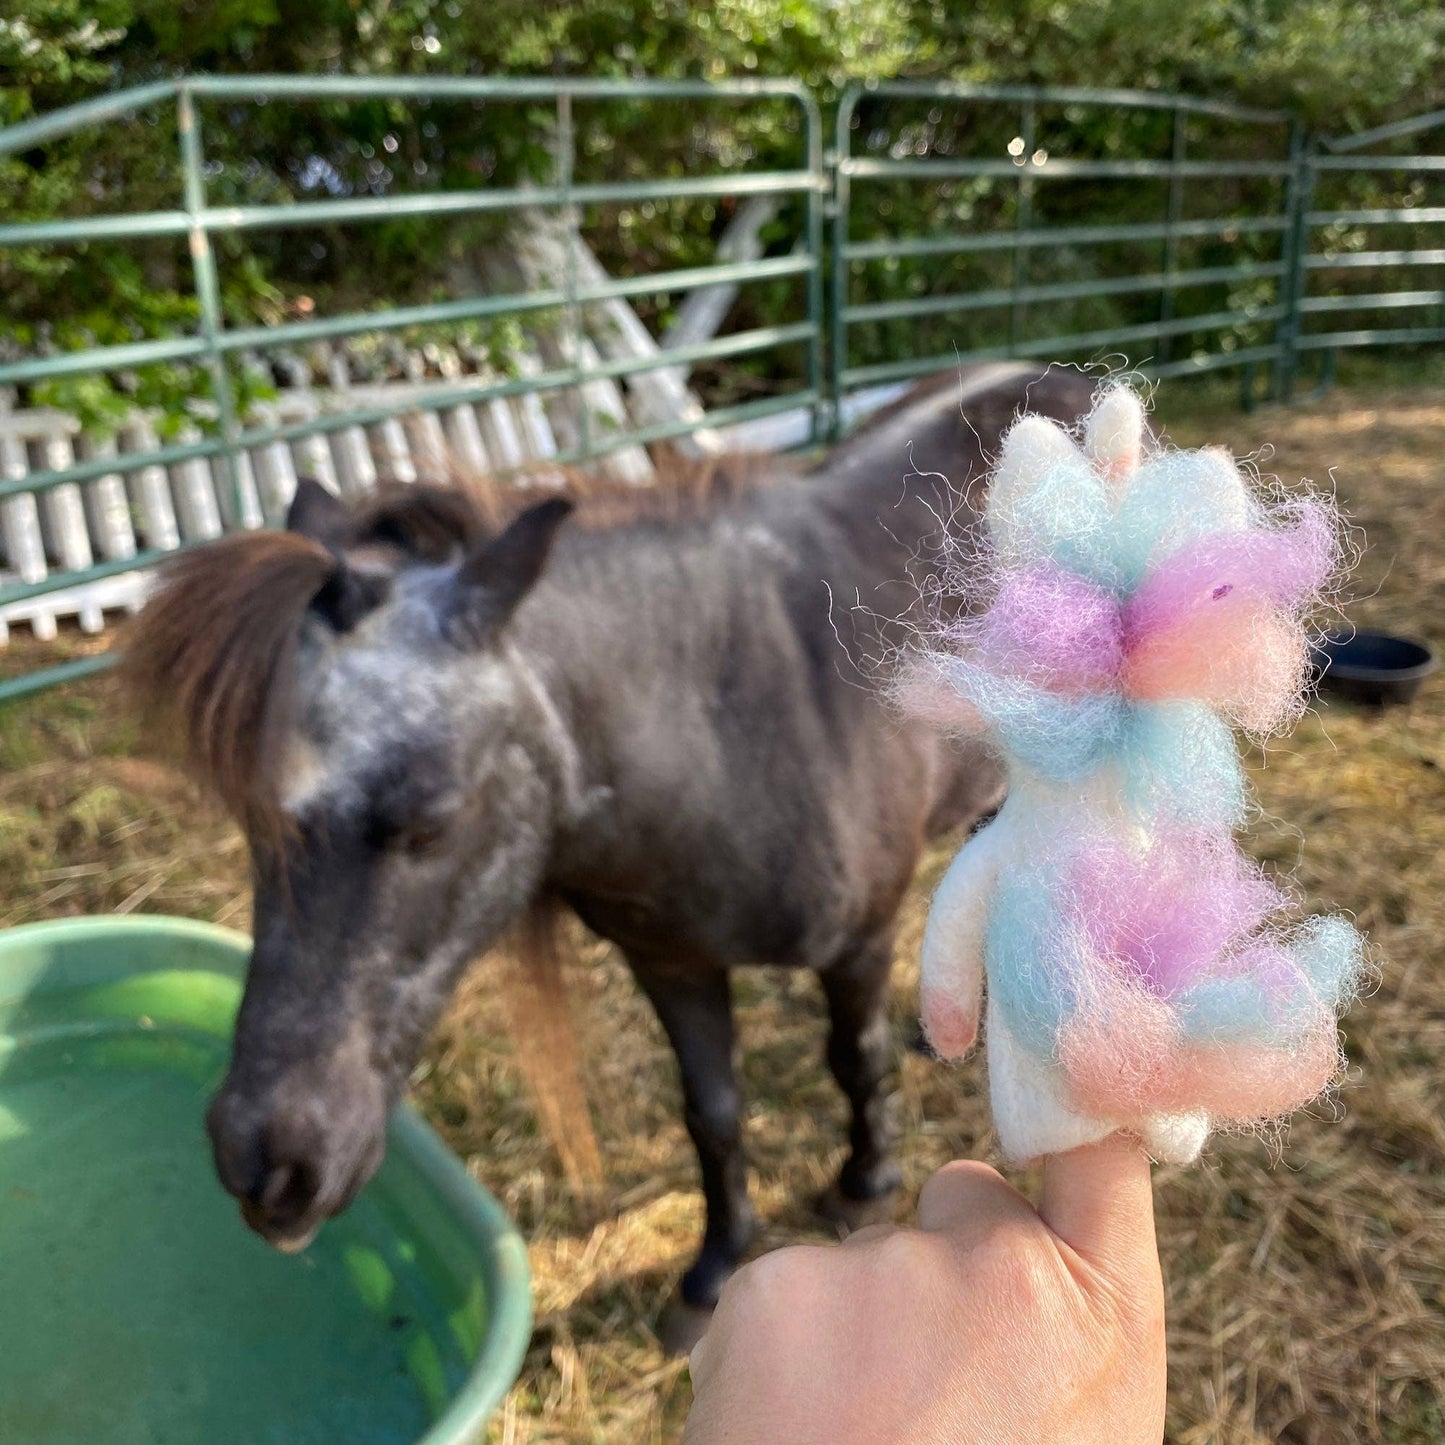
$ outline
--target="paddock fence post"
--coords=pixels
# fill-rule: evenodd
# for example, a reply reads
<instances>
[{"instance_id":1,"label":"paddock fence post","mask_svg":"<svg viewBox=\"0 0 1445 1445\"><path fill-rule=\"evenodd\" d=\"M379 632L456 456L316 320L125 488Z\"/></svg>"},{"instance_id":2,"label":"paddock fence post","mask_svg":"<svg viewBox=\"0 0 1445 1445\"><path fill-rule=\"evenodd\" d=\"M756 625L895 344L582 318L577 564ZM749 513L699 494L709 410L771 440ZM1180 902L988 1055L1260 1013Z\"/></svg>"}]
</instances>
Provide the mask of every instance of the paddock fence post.
<instances>
[{"instance_id":1,"label":"paddock fence post","mask_svg":"<svg viewBox=\"0 0 1445 1445\"><path fill-rule=\"evenodd\" d=\"M1273 400L1283 403L1292 399L1297 376L1302 307L1307 281L1307 259L1309 251L1309 216L1313 192L1313 139L1296 119L1290 127L1290 173L1287 181L1284 212L1287 224L1283 249L1284 274L1280 283L1281 314L1275 332L1276 356L1272 367Z\"/></svg>"},{"instance_id":2,"label":"paddock fence post","mask_svg":"<svg viewBox=\"0 0 1445 1445\"><path fill-rule=\"evenodd\" d=\"M828 167L827 211L831 222L829 261L829 304L828 323L830 361L828 383L830 410L828 440L839 441L844 431L844 390L848 359L849 242L850 182L849 157L851 147L849 133L860 92L858 87L850 86L840 95L835 116L834 141Z\"/></svg>"},{"instance_id":3,"label":"paddock fence post","mask_svg":"<svg viewBox=\"0 0 1445 1445\"><path fill-rule=\"evenodd\" d=\"M212 377L218 411L218 427L224 445L214 458L221 477L223 494L228 492L232 515L238 519L245 514L238 464L237 421L227 365L219 340L225 325L219 279L206 218L205 170L199 117L192 89L182 82L177 95L179 137L185 211L190 221L188 239L205 348L204 359Z\"/></svg>"}]
</instances>

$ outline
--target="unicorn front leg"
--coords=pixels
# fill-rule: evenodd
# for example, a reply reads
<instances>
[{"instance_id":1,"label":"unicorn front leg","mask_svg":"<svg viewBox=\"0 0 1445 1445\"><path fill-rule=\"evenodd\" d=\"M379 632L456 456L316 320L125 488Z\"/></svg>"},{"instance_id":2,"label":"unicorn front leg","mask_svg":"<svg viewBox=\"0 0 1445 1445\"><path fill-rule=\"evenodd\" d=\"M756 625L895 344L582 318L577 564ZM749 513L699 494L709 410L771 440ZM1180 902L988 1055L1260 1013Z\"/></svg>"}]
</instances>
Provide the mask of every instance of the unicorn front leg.
<instances>
[{"instance_id":1,"label":"unicorn front leg","mask_svg":"<svg viewBox=\"0 0 1445 1445\"><path fill-rule=\"evenodd\" d=\"M997 884L1000 859L1006 841L1007 827L1000 818L989 824L965 844L945 874L933 898L922 944L921 991L923 1024L930 1046L944 1059L957 1060L971 1048L977 1036L982 995L984 947L990 899Z\"/></svg>"},{"instance_id":2,"label":"unicorn front leg","mask_svg":"<svg viewBox=\"0 0 1445 1445\"><path fill-rule=\"evenodd\" d=\"M1010 1030L996 1001L989 999L987 1037L991 1108L1004 1155L1013 1163L1022 1165L1048 1154L1057 1153L1102 1140L1116 1131L1117 1124L1079 1113L1067 1103L1063 1077L1055 1064L1032 1056Z\"/></svg>"}]
</instances>

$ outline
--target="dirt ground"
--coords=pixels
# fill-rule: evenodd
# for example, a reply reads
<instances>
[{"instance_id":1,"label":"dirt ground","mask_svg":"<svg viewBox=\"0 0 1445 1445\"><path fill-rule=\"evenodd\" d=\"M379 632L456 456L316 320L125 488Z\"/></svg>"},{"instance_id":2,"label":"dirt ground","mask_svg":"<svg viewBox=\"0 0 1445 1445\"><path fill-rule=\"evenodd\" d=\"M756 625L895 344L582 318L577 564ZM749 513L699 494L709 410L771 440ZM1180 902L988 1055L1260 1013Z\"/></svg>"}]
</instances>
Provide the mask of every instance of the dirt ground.
<instances>
[{"instance_id":1,"label":"dirt ground","mask_svg":"<svg viewBox=\"0 0 1445 1445\"><path fill-rule=\"evenodd\" d=\"M1437 943L1445 929L1445 681L1437 677L1413 707L1379 713L1326 704L1253 765L1263 810L1248 843L1267 862L1295 870L1309 905L1352 912L1376 949L1379 984L1344 1021L1350 1073L1339 1099L1297 1120L1285 1140L1217 1139L1198 1168L1156 1171L1161 1250L1169 1289L1171 1445L1418 1445L1445 1440L1445 975ZM669 1054L645 1004L608 950L588 943L571 980L607 1177L606 1198L590 1208L573 1199L528 1103L497 996L495 965L475 969L416 1072L414 1097L479 1179L498 1195L530 1241L538 1326L521 1376L491 1434L503 1443L676 1441L690 1400L685 1365L661 1354L651 1329L698 1236L701 1208ZM246 926L245 857L238 837L167 771L144 758L110 681L101 679L0 710L0 925L81 912L144 910L185 914ZM1281 478L1332 485L1366 543L1347 616L1445 643L1445 397L1438 392L1355 388L1283 411L1205 409L1187 389L1161 395L1161 418L1181 443L1224 442ZM823 1008L813 980L748 971L736 982L749 1102L747 1124L764 1248L827 1237L808 1208L841 1160L843 1107L822 1066ZM946 1159L994 1153L979 1061L952 1071L903 1049L916 1009L916 955L930 887L949 856L943 848L927 860L906 909L893 988L908 1196ZM0 671L37 659L36 645L18 639L0 657Z\"/></svg>"}]
</instances>

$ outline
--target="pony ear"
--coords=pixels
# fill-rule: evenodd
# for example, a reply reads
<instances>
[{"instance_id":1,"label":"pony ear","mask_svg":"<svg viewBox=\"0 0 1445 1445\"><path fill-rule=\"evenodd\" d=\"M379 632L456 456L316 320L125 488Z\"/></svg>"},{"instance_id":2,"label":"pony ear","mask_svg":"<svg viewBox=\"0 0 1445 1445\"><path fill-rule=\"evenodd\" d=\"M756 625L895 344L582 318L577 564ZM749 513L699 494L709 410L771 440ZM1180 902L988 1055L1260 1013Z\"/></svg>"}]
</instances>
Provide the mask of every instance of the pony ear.
<instances>
[{"instance_id":1,"label":"pony ear","mask_svg":"<svg viewBox=\"0 0 1445 1445\"><path fill-rule=\"evenodd\" d=\"M335 567L311 601L310 609L338 633L348 632L369 613L384 602L390 590L390 578L386 575L359 570L338 557Z\"/></svg>"},{"instance_id":2,"label":"pony ear","mask_svg":"<svg viewBox=\"0 0 1445 1445\"><path fill-rule=\"evenodd\" d=\"M558 527L573 510L573 502L555 497L521 512L500 534L475 546L458 568L450 626L459 639L478 644L489 640L503 625L540 576L554 542Z\"/></svg>"},{"instance_id":3,"label":"pony ear","mask_svg":"<svg viewBox=\"0 0 1445 1445\"><path fill-rule=\"evenodd\" d=\"M286 530L319 542L336 551L348 537L350 514L345 505L316 479L308 476L298 478L296 490L287 511Z\"/></svg>"},{"instance_id":4,"label":"pony ear","mask_svg":"<svg viewBox=\"0 0 1445 1445\"><path fill-rule=\"evenodd\" d=\"M345 504L313 477L300 477L286 516L286 530L320 544L334 555L334 567L311 601L309 609L338 633L350 631L365 615L383 602L389 588L388 578L354 568L345 560L341 549L352 539L353 519Z\"/></svg>"}]
</instances>

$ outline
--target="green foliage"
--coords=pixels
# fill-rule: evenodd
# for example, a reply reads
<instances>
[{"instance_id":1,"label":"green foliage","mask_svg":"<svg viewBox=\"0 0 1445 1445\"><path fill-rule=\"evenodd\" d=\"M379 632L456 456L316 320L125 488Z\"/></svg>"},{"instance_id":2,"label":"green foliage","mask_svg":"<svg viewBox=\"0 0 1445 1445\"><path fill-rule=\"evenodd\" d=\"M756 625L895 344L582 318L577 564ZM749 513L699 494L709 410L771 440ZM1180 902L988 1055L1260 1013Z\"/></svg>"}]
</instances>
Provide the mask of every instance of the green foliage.
<instances>
[{"instance_id":1,"label":"green foliage","mask_svg":"<svg viewBox=\"0 0 1445 1445\"><path fill-rule=\"evenodd\" d=\"M183 71L393 74L571 74L714 78L755 74L798 77L828 105L850 81L899 76L1176 90L1286 107L1336 132L1445 104L1445 7L1432 0L971 0L713 0L186 0L0 0L0 122L8 123L113 88ZM216 204L272 204L303 197L546 183L555 169L550 105L371 102L203 106L208 197ZM497 218L248 233L218 243L226 321L238 325L435 299L476 283L474 257L501 239ZM0 354L104 345L193 331L198 323L187 255L174 241L0 251ZM797 116L786 104L578 103L576 172L580 180L674 176L702 166L791 166L800 156ZM0 162L0 215L20 219L178 206L175 117L160 113L108 124ZM661 203L596 209L585 219L606 264L633 273L705 262L731 210L724 202ZM1020 188L1009 179L870 190L875 206L856 218L855 236L1012 226ZM207 413L211 382L204 367L168 365L119 378L59 378L34 392L103 429L137 400L178 420ZM1015 258L1001 253L856 267L855 295L911 297L1010 284ZM974 154L1007 141L921 107L863 105L855 150ZM1054 147L1095 155L1168 154L1167 118L1065 107L1040 119ZM858 329L854 360L996 340L1009 318L1000 312ZM1054 187L1033 197L1035 223L1064 225L1106 207L1115 219L1159 218L1163 191L1141 184L1128 195L1087 186ZM1159 266L1155 251L1056 251L1026 260L1030 280L1077 281ZM429 329L420 341L482 350L505 372L521 341L515 322ZM1200 185L1190 187L1189 214L1260 211L1281 204L1277 184ZM1282 132L1197 127L1190 153L1279 156ZM1074 331L1147 319L1154 300L1089 299L1064 304ZM797 315L798 286L782 281L744 290L736 316L745 325ZM775 248L789 246L802 218L796 204L776 222ZM253 370L238 365L231 380L244 403L260 394ZM1182 249L1178 265L1211 265L1211 242ZM1037 310L1011 321L1027 337L1038 322ZM1359 249L1359 234L1342 233L1329 244ZM660 321L665 297L638 303ZM1234 340L1244 346L1263 333L1246 325ZM1223 303L1218 294L1196 298L1201 311Z\"/></svg>"},{"instance_id":2,"label":"green foliage","mask_svg":"<svg viewBox=\"0 0 1445 1445\"><path fill-rule=\"evenodd\" d=\"M111 74L103 56L125 42L136 12L131 0L27 0L23 13L0 14L0 101L6 123L23 118L33 109L35 92L103 86Z\"/></svg>"}]
</instances>

